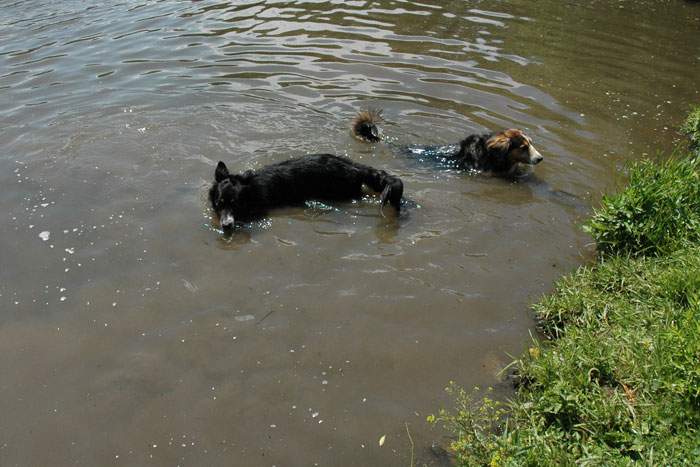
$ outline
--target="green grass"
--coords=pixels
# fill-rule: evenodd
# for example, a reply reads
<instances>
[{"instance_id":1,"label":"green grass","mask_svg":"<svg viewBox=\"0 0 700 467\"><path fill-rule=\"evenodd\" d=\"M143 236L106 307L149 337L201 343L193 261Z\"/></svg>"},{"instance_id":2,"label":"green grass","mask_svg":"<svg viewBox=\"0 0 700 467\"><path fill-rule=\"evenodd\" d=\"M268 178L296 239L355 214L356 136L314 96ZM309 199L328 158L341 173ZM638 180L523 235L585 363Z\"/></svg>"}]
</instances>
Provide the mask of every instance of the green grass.
<instances>
[{"instance_id":1,"label":"green grass","mask_svg":"<svg viewBox=\"0 0 700 467\"><path fill-rule=\"evenodd\" d=\"M690 139L691 149L700 150L700 106L694 106L691 111L685 122L681 128L681 132L687 135Z\"/></svg>"},{"instance_id":2,"label":"green grass","mask_svg":"<svg viewBox=\"0 0 700 467\"><path fill-rule=\"evenodd\" d=\"M672 251L687 243L696 243L700 238L700 158L689 155L684 156L677 154L668 160L658 163L646 161L635 164L630 170L628 186L621 193L603 198L602 209L596 210L585 229L593 236L599 251L606 254L657 255Z\"/></svg>"},{"instance_id":3,"label":"green grass","mask_svg":"<svg viewBox=\"0 0 700 467\"><path fill-rule=\"evenodd\" d=\"M674 157L662 163L640 162L630 168L629 185L617 195L607 197L586 226L600 247L597 261L562 279L552 294L533 307L543 335L514 365L520 382L514 399L503 403L451 386L458 407L429 417L429 421L446 425L455 435L451 449L460 465L700 465L700 185L698 156Z\"/></svg>"}]
</instances>

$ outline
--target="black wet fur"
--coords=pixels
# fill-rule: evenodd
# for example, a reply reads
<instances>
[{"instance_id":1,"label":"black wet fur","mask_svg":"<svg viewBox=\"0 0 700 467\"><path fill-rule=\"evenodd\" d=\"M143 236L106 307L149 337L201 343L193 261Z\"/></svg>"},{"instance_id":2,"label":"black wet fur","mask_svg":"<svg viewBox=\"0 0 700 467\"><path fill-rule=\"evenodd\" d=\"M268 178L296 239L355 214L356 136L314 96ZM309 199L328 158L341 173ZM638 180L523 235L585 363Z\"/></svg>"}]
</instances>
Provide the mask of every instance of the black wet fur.
<instances>
[{"instance_id":1,"label":"black wet fur","mask_svg":"<svg viewBox=\"0 0 700 467\"><path fill-rule=\"evenodd\" d=\"M353 161L349 159L328 154L315 154L292 159L240 174L230 174L224 162L219 162L215 171L215 181L209 191L210 202L219 219L232 217L232 221L248 222L263 217L271 210L277 208L302 205L309 200L344 201L361 198L364 185L381 195L382 204L390 204L399 212L404 185L400 179L385 172ZM222 224L222 227L229 228L234 226Z\"/></svg>"},{"instance_id":2,"label":"black wet fur","mask_svg":"<svg viewBox=\"0 0 700 467\"><path fill-rule=\"evenodd\" d=\"M417 156L424 160L431 160L447 168L463 170L471 170L489 172L509 172L513 164L509 163L506 151L487 149L486 142L497 133L472 134L461 141L458 146L454 145L410 146L405 148L405 152L415 157Z\"/></svg>"},{"instance_id":3,"label":"black wet fur","mask_svg":"<svg viewBox=\"0 0 700 467\"><path fill-rule=\"evenodd\" d=\"M454 169L499 172L506 172L510 170L512 164L508 164L507 153L500 151L491 151L486 147L486 143L494 134L477 134L468 136L457 145L435 145L423 146L415 145L404 147L403 152L427 162L432 161L446 168Z\"/></svg>"},{"instance_id":4,"label":"black wet fur","mask_svg":"<svg viewBox=\"0 0 700 467\"><path fill-rule=\"evenodd\" d=\"M517 163L511 162L508 158L508 150L498 149L494 148L490 149L486 146L487 141L496 135L496 133L475 134L470 135L460 142L460 149L454 156L455 164L461 169L500 173L509 173Z\"/></svg>"}]
</instances>

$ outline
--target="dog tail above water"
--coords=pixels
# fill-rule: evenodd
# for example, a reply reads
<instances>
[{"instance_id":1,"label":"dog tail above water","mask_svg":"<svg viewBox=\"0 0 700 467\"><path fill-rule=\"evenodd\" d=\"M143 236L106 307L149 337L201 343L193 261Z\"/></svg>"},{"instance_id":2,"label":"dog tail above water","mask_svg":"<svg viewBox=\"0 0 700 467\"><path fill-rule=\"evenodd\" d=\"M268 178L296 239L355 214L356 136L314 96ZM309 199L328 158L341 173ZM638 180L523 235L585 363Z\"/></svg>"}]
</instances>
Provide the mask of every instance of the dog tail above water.
<instances>
[{"instance_id":1,"label":"dog tail above water","mask_svg":"<svg viewBox=\"0 0 700 467\"><path fill-rule=\"evenodd\" d=\"M352 134L358 139L367 142L375 143L380 141L380 133L377 125L383 122L382 110L375 110L370 109L359 111L352 121L351 128Z\"/></svg>"}]
</instances>

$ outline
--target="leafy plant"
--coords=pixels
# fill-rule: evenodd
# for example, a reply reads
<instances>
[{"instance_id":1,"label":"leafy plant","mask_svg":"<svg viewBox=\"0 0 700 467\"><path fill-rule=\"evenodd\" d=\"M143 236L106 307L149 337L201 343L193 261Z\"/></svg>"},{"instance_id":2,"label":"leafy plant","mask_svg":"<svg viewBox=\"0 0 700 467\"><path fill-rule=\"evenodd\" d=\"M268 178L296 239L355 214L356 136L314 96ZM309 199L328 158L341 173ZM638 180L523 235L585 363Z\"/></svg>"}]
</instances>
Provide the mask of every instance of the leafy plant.
<instances>
[{"instance_id":1,"label":"leafy plant","mask_svg":"<svg viewBox=\"0 0 700 467\"><path fill-rule=\"evenodd\" d=\"M694 106L681 128L681 132L687 135L690 139L691 149L700 150L700 106Z\"/></svg>"},{"instance_id":2,"label":"leafy plant","mask_svg":"<svg viewBox=\"0 0 700 467\"><path fill-rule=\"evenodd\" d=\"M480 388L474 388L472 393L468 393L463 389L451 382L445 390L455 398L457 405L455 413L441 410L438 415L431 415L427 417L427 421L432 424L442 423L452 432L457 435L457 439L452 442L450 448L462 465L499 465L503 455L498 451L496 440L492 434L498 430L502 417L506 412L503 404L487 396L478 398Z\"/></svg>"},{"instance_id":3,"label":"leafy plant","mask_svg":"<svg viewBox=\"0 0 700 467\"><path fill-rule=\"evenodd\" d=\"M700 157L685 157L675 156L663 162L657 163L646 161L636 163L630 167L628 186L621 192L604 198L601 208L595 211L592 217L584 227L594 238L601 254L656 255L671 251L688 242L697 242L700 238Z\"/></svg>"}]
</instances>

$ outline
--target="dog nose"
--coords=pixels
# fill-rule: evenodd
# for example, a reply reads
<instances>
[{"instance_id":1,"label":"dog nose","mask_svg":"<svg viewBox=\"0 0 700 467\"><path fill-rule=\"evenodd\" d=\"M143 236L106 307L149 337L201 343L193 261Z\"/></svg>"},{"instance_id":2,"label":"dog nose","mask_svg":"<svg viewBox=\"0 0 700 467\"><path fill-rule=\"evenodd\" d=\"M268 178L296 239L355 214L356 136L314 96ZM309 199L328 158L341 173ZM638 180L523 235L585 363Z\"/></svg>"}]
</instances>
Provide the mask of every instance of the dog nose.
<instances>
[{"instance_id":1,"label":"dog nose","mask_svg":"<svg viewBox=\"0 0 700 467\"><path fill-rule=\"evenodd\" d=\"M536 150L534 146L530 145L529 148L530 164L534 165L538 164L543 160L543 156Z\"/></svg>"}]
</instances>

